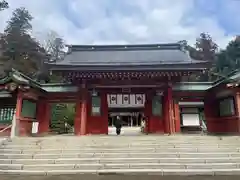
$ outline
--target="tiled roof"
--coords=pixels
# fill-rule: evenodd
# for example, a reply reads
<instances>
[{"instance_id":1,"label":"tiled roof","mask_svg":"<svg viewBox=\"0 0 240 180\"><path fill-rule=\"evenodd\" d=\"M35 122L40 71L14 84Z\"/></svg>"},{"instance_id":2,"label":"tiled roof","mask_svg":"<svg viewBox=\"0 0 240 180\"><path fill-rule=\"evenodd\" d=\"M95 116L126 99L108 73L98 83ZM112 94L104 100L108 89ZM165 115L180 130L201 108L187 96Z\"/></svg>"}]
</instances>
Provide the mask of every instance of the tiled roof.
<instances>
[{"instance_id":1,"label":"tiled roof","mask_svg":"<svg viewBox=\"0 0 240 180\"><path fill-rule=\"evenodd\" d=\"M149 45L130 45L96 46L89 46L91 45L83 46L69 46L69 52L62 61L56 62L56 65L60 65L87 66L107 66L112 65L110 66L133 65L158 65L169 64L167 65L176 64L186 64L203 63L203 61L199 61L191 59L188 53L182 49L181 44L151 44Z\"/></svg>"}]
</instances>

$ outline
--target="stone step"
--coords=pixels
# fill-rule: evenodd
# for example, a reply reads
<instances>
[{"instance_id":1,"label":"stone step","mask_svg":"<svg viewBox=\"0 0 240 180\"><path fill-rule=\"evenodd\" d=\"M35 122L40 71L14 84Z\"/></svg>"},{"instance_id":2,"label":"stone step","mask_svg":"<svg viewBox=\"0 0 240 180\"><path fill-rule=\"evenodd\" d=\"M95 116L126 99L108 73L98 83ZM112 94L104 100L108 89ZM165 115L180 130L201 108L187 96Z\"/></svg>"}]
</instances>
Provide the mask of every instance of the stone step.
<instances>
[{"instance_id":1,"label":"stone step","mask_svg":"<svg viewBox=\"0 0 240 180\"><path fill-rule=\"evenodd\" d=\"M212 142L217 141L227 142L232 141L240 141L240 137L233 138L235 137L216 137L212 138L211 136L205 136L199 137L195 136L190 138L186 136L179 137L171 136L162 136L160 135L152 137L148 136L144 137L140 136L108 136L106 135L105 137L97 136L88 136L82 137L84 136L79 137L75 136L71 136L63 138L60 138L56 136L54 138L50 137L44 137L46 138L41 137L25 138L15 138L10 140L13 142L28 142L45 141L52 142L57 141L61 142L64 141L68 141L72 139L78 142L80 141L83 142L88 142L86 141L93 142L98 142L96 141L102 142L106 141L110 142L114 142L117 138L120 142L128 141L126 142L130 142L133 140L136 142L167 142L165 141L172 142L182 142L197 141L204 142L208 141Z\"/></svg>"},{"instance_id":2,"label":"stone step","mask_svg":"<svg viewBox=\"0 0 240 180\"><path fill-rule=\"evenodd\" d=\"M78 143L88 143L86 142L95 143L99 142L101 143L108 142L113 143L117 141L118 139L119 143L129 143L131 142L136 144L141 143L147 143L145 144L152 143L184 143L182 144L194 143L199 142L205 144L208 142L220 142L228 144L228 143L235 142L240 142L240 140L235 140L231 139L227 140L217 140L219 139L211 140L212 139L201 140L193 139L183 140L175 139L177 140L165 139L146 140L132 139L122 139L120 136L119 138L109 139L99 140L101 139L91 140L84 140L80 138L78 139L72 139L73 140ZM45 139L37 139L30 141L32 140L11 140L11 142L16 143L27 143L27 142L31 144L31 143L33 144L37 142L57 142L61 143L64 142L71 143L71 137L70 139L60 140L62 139L51 140Z\"/></svg>"},{"instance_id":3,"label":"stone step","mask_svg":"<svg viewBox=\"0 0 240 180\"><path fill-rule=\"evenodd\" d=\"M123 137L119 136L115 136L111 138L102 138L96 137L96 136L91 138L88 136L90 138L83 137L78 137L70 136L72 137L64 138L55 138L53 139L49 138L45 138L45 139L40 137L30 138L25 139L19 138L15 139L11 139L11 142L18 143L31 142L29 143L40 142L70 142L70 140L73 140L77 142L114 142L117 140L122 143L125 142L135 142L133 143L139 142L143 143L154 142L162 142L160 143L169 142L178 142L185 143L197 141L204 143L208 142L206 141L213 142L239 142L240 140L239 136L238 139L226 138L216 138L212 139L208 137L204 139L194 138L178 138L172 139L168 137L160 138L161 136L150 139L152 138L149 138L141 139L137 136L127 136Z\"/></svg>"},{"instance_id":4,"label":"stone step","mask_svg":"<svg viewBox=\"0 0 240 180\"><path fill-rule=\"evenodd\" d=\"M45 146L41 145L28 146L22 145L9 145L1 146L0 150L3 149L22 149L20 150L29 149L60 149L58 148L65 149L83 149L81 148L88 149L95 149L99 148L104 149L114 149L119 148L117 149L130 148L142 149L145 148L163 148L167 149L174 148L186 148L184 149L191 148L198 148L207 149L205 148L212 149L216 148L229 149L240 149L240 147L238 146L220 146L222 145L210 146L207 145L203 146L196 145L187 146L173 145L169 146L157 145L147 145L149 146L144 145L134 146L129 144L120 146L110 145L99 145L95 146L85 145L76 145L78 144L72 145L65 145L67 144L60 145L56 145L52 144L52 145Z\"/></svg>"},{"instance_id":5,"label":"stone step","mask_svg":"<svg viewBox=\"0 0 240 180\"><path fill-rule=\"evenodd\" d=\"M161 144L142 145L135 146L131 144L119 145L112 144L110 145L98 144L100 145L88 145L74 144L76 145L61 144L43 145L44 144L32 145L15 145L10 144L6 145L2 145L0 148L0 149L7 148L19 148L23 149L32 148L38 148L42 147L46 148L55 149L59 147L74 149L75 148L116 148L127 148L125 147L134 148L175 148L186 148L197 147L202 148L200 147L206 148L204 147L215 148L240 148L239 145L236 144L232 145L231 144L227 145L216 144L208 146L209 145L196 145L192 144L188 145L172 144L161 145Z\"/></svg>"},{"instance_id":6,"label":"stone step","mask_svg":"<svg viewBox=\"0 0 240 180\"><path fill-rule=\"evenodd\" d=\"M61 175L61 177L65 175L78 175L78 178L83 176L83 180L86 176L89 178L101 175L104 176L111 175L111 176L115 175L119 178L119 175L131 175L131 177L134 175L142 175L140 176L147 175L149 179L149 175L168 176L201 176L221 176L226 175L230 176L235 175L240 175L240 169L238 168L234 168L232 169L111 169L89 170L81 170L77 169L73 170L49 170L45 171L35 170L0 170L0 174L4 175L6 178L6 175L33 175L37 176L42 175L46 176L45 175L49 176L54 175Z\"/></svg>"},{"instance_id":7,"label":"stone step","mask_svg":"<svg viewBox=\"0 0 240 180\"><path fill-rule=\"evenodd\" d=\"M26 144L18 144L10 143L2 145L0 146L3 147L14 147L12 148L18 147L27 148L36 147L40 146L48 148L58 147L83 147L83 146L88 148L105 147L118 147L118 148L131 146L132 147L137 147L135 148L142 147L171 147L181 147L190 148L191 146L198 147L224 147L239 147L238 145L240 142L230 143L226 144L220 143L213 143L210 145L206 143L207 144L203 144L197 143L198 144L191 143L187 144L175 143L164 143L166 144L160 143L154 143L144 144L138 143L140 144L124 143L118 143L114 142L116 143L97 143L93 144L89 143L88 144L82 143L46 143Z\"/></svg>"},{"instance_id":8,"label":"stone step","mask_svg":"<svg viewBox=\"0 0 240 180\"><path fill-rule=\"evenodd\" d=\"M132 147L127 146L125 147L86 147L82 146L82 147L75 146L71 147L59 146L60 147L53 146L55 147L47 147L37 146L39 147L34 146L36 147L31 147L27 148L23 147L10 147L0 148L0 153L13 151L20 152L29 152L48 151L65 151L63 152L72 151L79 151L83 152L88 151L107 151L107 152L111 151L115 152L116 151L126 152L131 151L172 151L170 152L177 151L183 152L186 151L194 151L213 152L217 151L224 152L230 152L228 151L240 152L240 147L197 147L193 146L188 148L189 147L148 147L150 146Z\"/></svg>"},{"instance_id":9,"label":"stone step","mask_svg":"<svg viewBox=\"0 0 240 180\"><path fill-rule=\"evenodd\" d=\"M95 143L76 143L78 142L72 143L58 143L50 142L48 143L44 143L26 144L9 143L2 145L3 147L8 146L13 146L11 147L18 146L26 147L41 146L47 147L60 146L76 146L97 147L101 146L108 147L123 147L130 146L134 147L149 146L160 146L165 147L163 146L169 147L173 147L177 146L180 147L186 147L197 146L201 147L201 146L220 147L218 146L225 147L229 147L227 146L234 147L239 147L236 145L240 143L240 142L228 143L215 142L215 143L212 142L210 146L208 143L185 143L152 143L144 144L140 143L136 144L132 144L131 142L127 143L119 143L115 142L111 143L99 143L101 142Z\"/></svg>"},{"instance_id":10,"label":"stone step","mask_svg":"<svg viewBox=\"0 0 240 180\"><path fill-rule=\"evenodd\" d=\"M190 139L187 138L181 139L178 138L174 139L165 138L161 139L157 138L151 139L140 139L136 137L135 138L131 138L128 136L127 138L121 137L115 137L111 139L100 139L95 137L94 139L72 138L74 137L63 139L44 139L40 138L30 139L12 139L11 142L16 143L27 143L46 142L60 142L58 143L65 142L71 142L71 140L74 140L74 142L78 142L85 143L89 142L92 143L101 142L99 143L108 142L116 142L117 139L120 143L130 142L137 143L150 143L154 142L161 143L167 143L165 142L175 143L179 142L180 143L198 142L202 143L213 142L220 142L227 143L236 142L240 142L240 138L236 139L220 139L222 138L216 139L207 138L205 139L198 139L194 138Z\"/></svg>"},{"instance_id":11,"label":"stone step","mask_svg":"<svg viewBox=\"0 0 240 180\"><path fill-rule=\"evenodd\" d=\"M95 164L100 163L109 164L114 163L112 164L117 164L122 163L120 164L129 163L207 163L205 164L212 163L240 163L240 157L234 158L236 157L218 158L143 158L141 157L137 158L133 158L129 157L131 158L69 158L49 159L0 159L0 164L22 164L27 165L48 164Z\"/></svg>"},{"instance_id":12,"label":"stone step","mask_svg":"<svg viewBox=\"0 0 240 180\"><path fill-rule=\"evenodd\" d=\"M15 145L30 146L39 145L39 144L47 146L50 145L54 144L55 145L61 145L65 144L70 145L80 145L93 146L104 145L125 146L130 144L133 146L137 146L142 145L146 146L151 145L163 145L161 146L168 145L172 146L170 145L188 146L192 145L203 146L207 145L212 146L219 145L226 146L230 145L232 146L236 146L240 141L225 141L227 142L221 141L215 141L211 142L211 141L202 142L195 140L196 141L180 142L182 141L176 142L166 141L162 142L158 141L154 142L149 141L147 142L136 141L132 140L135 142L127 141L122 141L124 142L118 141L117 139L114 141L106 141L108 140L101 142L102 141L93 142L89 141L89 142L78 141L74 142L70 141L52 141L54 142L49 141L45 141L29 142L10 142L4 141L6 142L2 144L5 145Z\"/></svg>"},{"instance_id":13,"label":"stone step","mask_svg":"<svg viewBox=\"0 0 240 180\"><path fill-rule=\"evenodd\" d=\"M240 137L236 135L229 136L213 135L206 135L188 134L172 134L171 136L163 134L164 135L158 134L147 134L149 135L137 136L138 139L145 139L164 138L177 139L175 138L182 139L192 138L197 139L205 139L207 138L212 139L216 139L220 137L225 138L237 139ZM60 135L52 135L40 137L40 138L45 139L64 139L72 137L76 139L82 138L83 139L91 139L95 138L104 139L111 139L120 136L116 136L98 135L91 135L83 137L79 136L75 136L72 134L65 134ZM34 139L34 137L17 137L14 139ZM131 138L135 138L135 136L122 136L125 138L129 137Z\"/></svg>"},{"instance_id":14,"label":"stone step","mask_svg":"<svg viewBox=\"0 0 240 180\"><path fill-rule=\"evenodd\" d=\"M1 148L23 148L27 149L28 148L41 147L54 149L54 147L56 148L60 147L71 148L73 149L73 147L79 148L83 147L88 148L121 148L132 147L136 148L147 147L152 148L159 147L164 148L162 147L171 148L177 147L180 148L202 147L217 148L219 147L224 148L239 148L238 144L240 144L240 141L239 143L231 144L226 144L226 145L219 143L218 144L216 143L211 145L205 144L178 144L180 143L172 144L142 144L134 145L130 143L128 144L113 144L115 143L109 144L76 144L78 143L73 144L69 144L65 143L59 144L55 143L47 144L23 145L19 144L20 145L14 144L10 144L2 145Z\"/></svg>"},{"instance_id":15,"label":"stone step","mask_svg":"<svg viewBox=\"0 0 240 180\"><path fill-rule=\"evenodd\" d=\"M166 152L158 153L138 153L132 152L134 153L72 153L66 154L68 153L56 154L0 154L0 159L48 159L69 158L98 158L102 157L111 158L118 157L125 158L129 157L136 158L146 157L151 158L161 158L165 157L170 158L193 158L191 157L200 158L211 158L220 157L224 158L231 157L240 157L240 153L224 153L226 152L218 153L181 153L172 153Z\"/></svg>"},{"instance_id":16,"label":"stone step","mask_svg":"<svg viewBox=\"0 0 240 180\"><path fill-rule=\"evenodd\" d=\"M139 149L134 148L130 148L112 149L89 149L85 148L73 149L44 149L44 148L25 150L27 149L0 149L0 154L47 154L51 154L68 153L66 154L73 153L105 153L117 153L115 152L122 153L131 153L135 152L138 153L143 152L147 153L162 152L175 152L179 153L184 152L193 152L191 153L198 152L206 152L204 153L210 152L208 153L218 152L235 153L240 152L240 148L209 148L205 147L207 148L167 148L169 149L163 148L137 148Z\"/></svg>"},{"instance_id":17,"label":"stone step","mask_svg":"<svg viewBox=\"0 0 240 180\"><path fill-rule=\"evenodd\" d=\"M0 164L0 170L38 170L42 171L53 170L73 170L77 169L82 170L93 170L106 169L104 170L111 169L232 169L239 168L240 164L238 163L214 163L210 164L194 163L185 164L181 163L126 163L112 164L114 163L106 164L92 164L87 163L89 164L38 164L34 165L12 164Z\"/></svg>"},{"instance_id":18,"label":"stone step","mask_svg":"<svg viewBox=\"0 0 240 180\"><path fill-rule=\"evenodd\" d=\"M69 136L57 136L38 138L14 138L12 141L6 142L0 148L0 173L46 174L97 173L101 174L130 173L143 173L147 174L151 173L164 174L177 174L181 175L198 174L229 174L240 173L240 137L233 137L197 136L159 136L150 135L146 136L83 136L79 137Z\"/></svg>"}]
</instances>

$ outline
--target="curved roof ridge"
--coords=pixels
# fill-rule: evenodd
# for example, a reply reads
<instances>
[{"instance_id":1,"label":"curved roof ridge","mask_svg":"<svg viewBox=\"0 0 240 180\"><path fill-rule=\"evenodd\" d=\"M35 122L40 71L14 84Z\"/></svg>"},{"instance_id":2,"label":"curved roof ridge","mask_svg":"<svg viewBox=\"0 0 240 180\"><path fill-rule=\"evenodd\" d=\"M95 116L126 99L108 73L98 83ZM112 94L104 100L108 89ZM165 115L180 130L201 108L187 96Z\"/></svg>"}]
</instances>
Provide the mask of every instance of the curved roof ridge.
<instances>
[{"instance_id":1,"label":"curved roof ridge","mask_svg":"<svg viewBox=\"0 0 240 180\"><path fill-rule=\"evenodd\" d=\"M133 50L152 49L170 49L170 50L174 49L178 49L178 50L182 49L182 45L179 43L168 43L162 44L158 43L160 44L134 44L116 45L67 45L67 46L70 50L71 51L87 51L104 50L108 50L106 51L115 50Z\"/></svg>"}]
</instances>

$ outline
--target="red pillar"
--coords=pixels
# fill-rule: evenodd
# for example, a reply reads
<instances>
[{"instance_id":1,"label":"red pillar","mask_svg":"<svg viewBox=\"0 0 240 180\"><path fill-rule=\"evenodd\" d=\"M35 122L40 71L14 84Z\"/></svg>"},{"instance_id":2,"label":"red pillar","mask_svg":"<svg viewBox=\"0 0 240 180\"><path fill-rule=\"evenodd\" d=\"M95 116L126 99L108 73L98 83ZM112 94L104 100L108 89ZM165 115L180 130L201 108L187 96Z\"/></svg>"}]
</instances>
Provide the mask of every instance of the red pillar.
<instances>
[{"instance_id":1,"label":"red pillar","mask_svg":"<svg viewBox=\"0 0 240 180\"><path fill-rule=\"evenodd\" d=\"M146 133L150 133L150 126L151 122L149 121L151 121L152 111L152 105L151 100L152 102L151 97L152 99L151 93L146 93L145 96L144 112L144 114L146 118L145 127L144 132Z\"/></svg>"},{"instance_id":2,"label":"red pillar","mask_svg":"<svg viewBox=\"0 0 240 180\"><path fill-rule=\"evenodd\" d=\"M80 115L81 103L81 99L82 98L78 97L76 103L75 115L74 124L74 131L75 135L80 135L80 127L81 119L80 117L81 113Z\"/></svg>"},{"instance_id":3,"label":"red pillar","mask_svg":"<svg viewBox=\"0 0 240 180\"><path fill-rule=\"evenodd\" d=\"M86 89L83 89L81 101L80 112L81 123L80 124L80 135L86 135L87 133L87 98L88 100L87 95Z\"/></svg>"},{"instance_id":4,"label":"red pillar","mask_svg":"<svg viewBox=\"0 0 240 180\"><path fill-rule=\"evenodd\" d=\"M86 88L82 88L79 93L80 95L78 99L77 98L76 107L76 112L74 124L74 129L75 135L86 135L87 133L87 99L88 101L87 94L87 90Z\"/></svg>"},{"instance_id":5,"label":"red pillar","mask_svg":"<svg viewBox=\"0 0 240 180\"><path fill-rule=\"evenodd\" d=\"M104 123L103 121L104 127L104 134L108 134L108 108L107 93L105 92L101 92L101 105L102 115L104 119Z\"/></svg>"},{"instance_id":6,"label":"red pillar","mask_svg":"<svg viewBox=\"0 0 240 180\"><path fill-rule=\"evenodd\" d=\"M38 127L38 134L46 133L49 132L49 128L51 116L51 107L49 102L45 99L40 99L37 103L37 120L39 124Z\"/></svg>"},{"instance_id":7,"label":"red pillar","mask_svg":"<svg viewBox=\"0 0 240 180\"><path fill-rule=\"evenodd\" d=\"M204 104L204 114L207 126L207 130L208 132L212 132L211 123L212 118L211 117L212 115L211 110L212 112L211 103L208 98L210 97L206 98L205 97Z\"/></svg>"},{"instance_id":8,"label":"red pillar","mask_svg":"<svg viewBox=\"0 0 240 180\"><path fill-rule=\"evenodd\" d=\"M222 121L222 118L219 118L218 115L218 111L219 107L218 103L214 97L215 96L211 93L209 93L205 96L204 103L204 113L207 126L207 131L211 133L225 132L227 127L225 123L223 125Z\"/></svg>"},{"instance_id":9,"label":"red pillar","mask_svg":"<svg viewBox=\"0 0 240 180\"><path fill-rule=\"evenodd\" d=\"M175 131L176 133L181 132L181 128L180 115L180 111L178 101L174 101L174 115L175 127Z\"/></svg>"},{"instance_id":10,"label":"red pillar","mask_svg":"<svg viewBox=\"0 0 240 180\"><path fill-rule=\"evenodd\" d=\"M238 92L237 91L235 96L234 100L235 99L236 108L236 112L237 120L236 118L237 124L236 122L237 128L237 132L240 133L240 93Z\"/></svg>"},{"instance_id":11,"label":"red pillar","mask_svg":"<svg viewBox=\"0 0 240 180\"><path fill-rule=\"evenodd\" d=\"M173 114L173 104L172 91L172 87L169 86L167 89L167 90L164 96L164 125L165 123L164 132L167 133L171 133L169 134L173 133L175 128L174 129Z\"/></svg>"}]
</instances>

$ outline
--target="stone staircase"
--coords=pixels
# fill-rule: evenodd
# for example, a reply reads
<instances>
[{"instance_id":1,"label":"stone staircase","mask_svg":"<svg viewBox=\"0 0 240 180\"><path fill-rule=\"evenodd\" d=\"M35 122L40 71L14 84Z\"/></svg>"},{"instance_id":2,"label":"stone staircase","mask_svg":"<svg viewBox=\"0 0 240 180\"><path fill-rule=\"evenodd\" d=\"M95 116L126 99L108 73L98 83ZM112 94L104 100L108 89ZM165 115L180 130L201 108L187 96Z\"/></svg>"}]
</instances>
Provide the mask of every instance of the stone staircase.
<instances>
[{"instance_id":1,"label":"stone staircase","mask_svg":"<svg viewBox=\"0 0 240 180\"><path fill-rule=\"evenodd\" d=\"M59 136L27 138L16 138L10 141L5 141L0 148L0 173L9 174L39 174L43 175L70 174L126 174L138 174L177 175L240 175L240 137L235 136L215 137L217 136L183 135L166 136L154 135L124 136L86 136L80 137L59 135Z\"/></svg>"}]
</instances>

